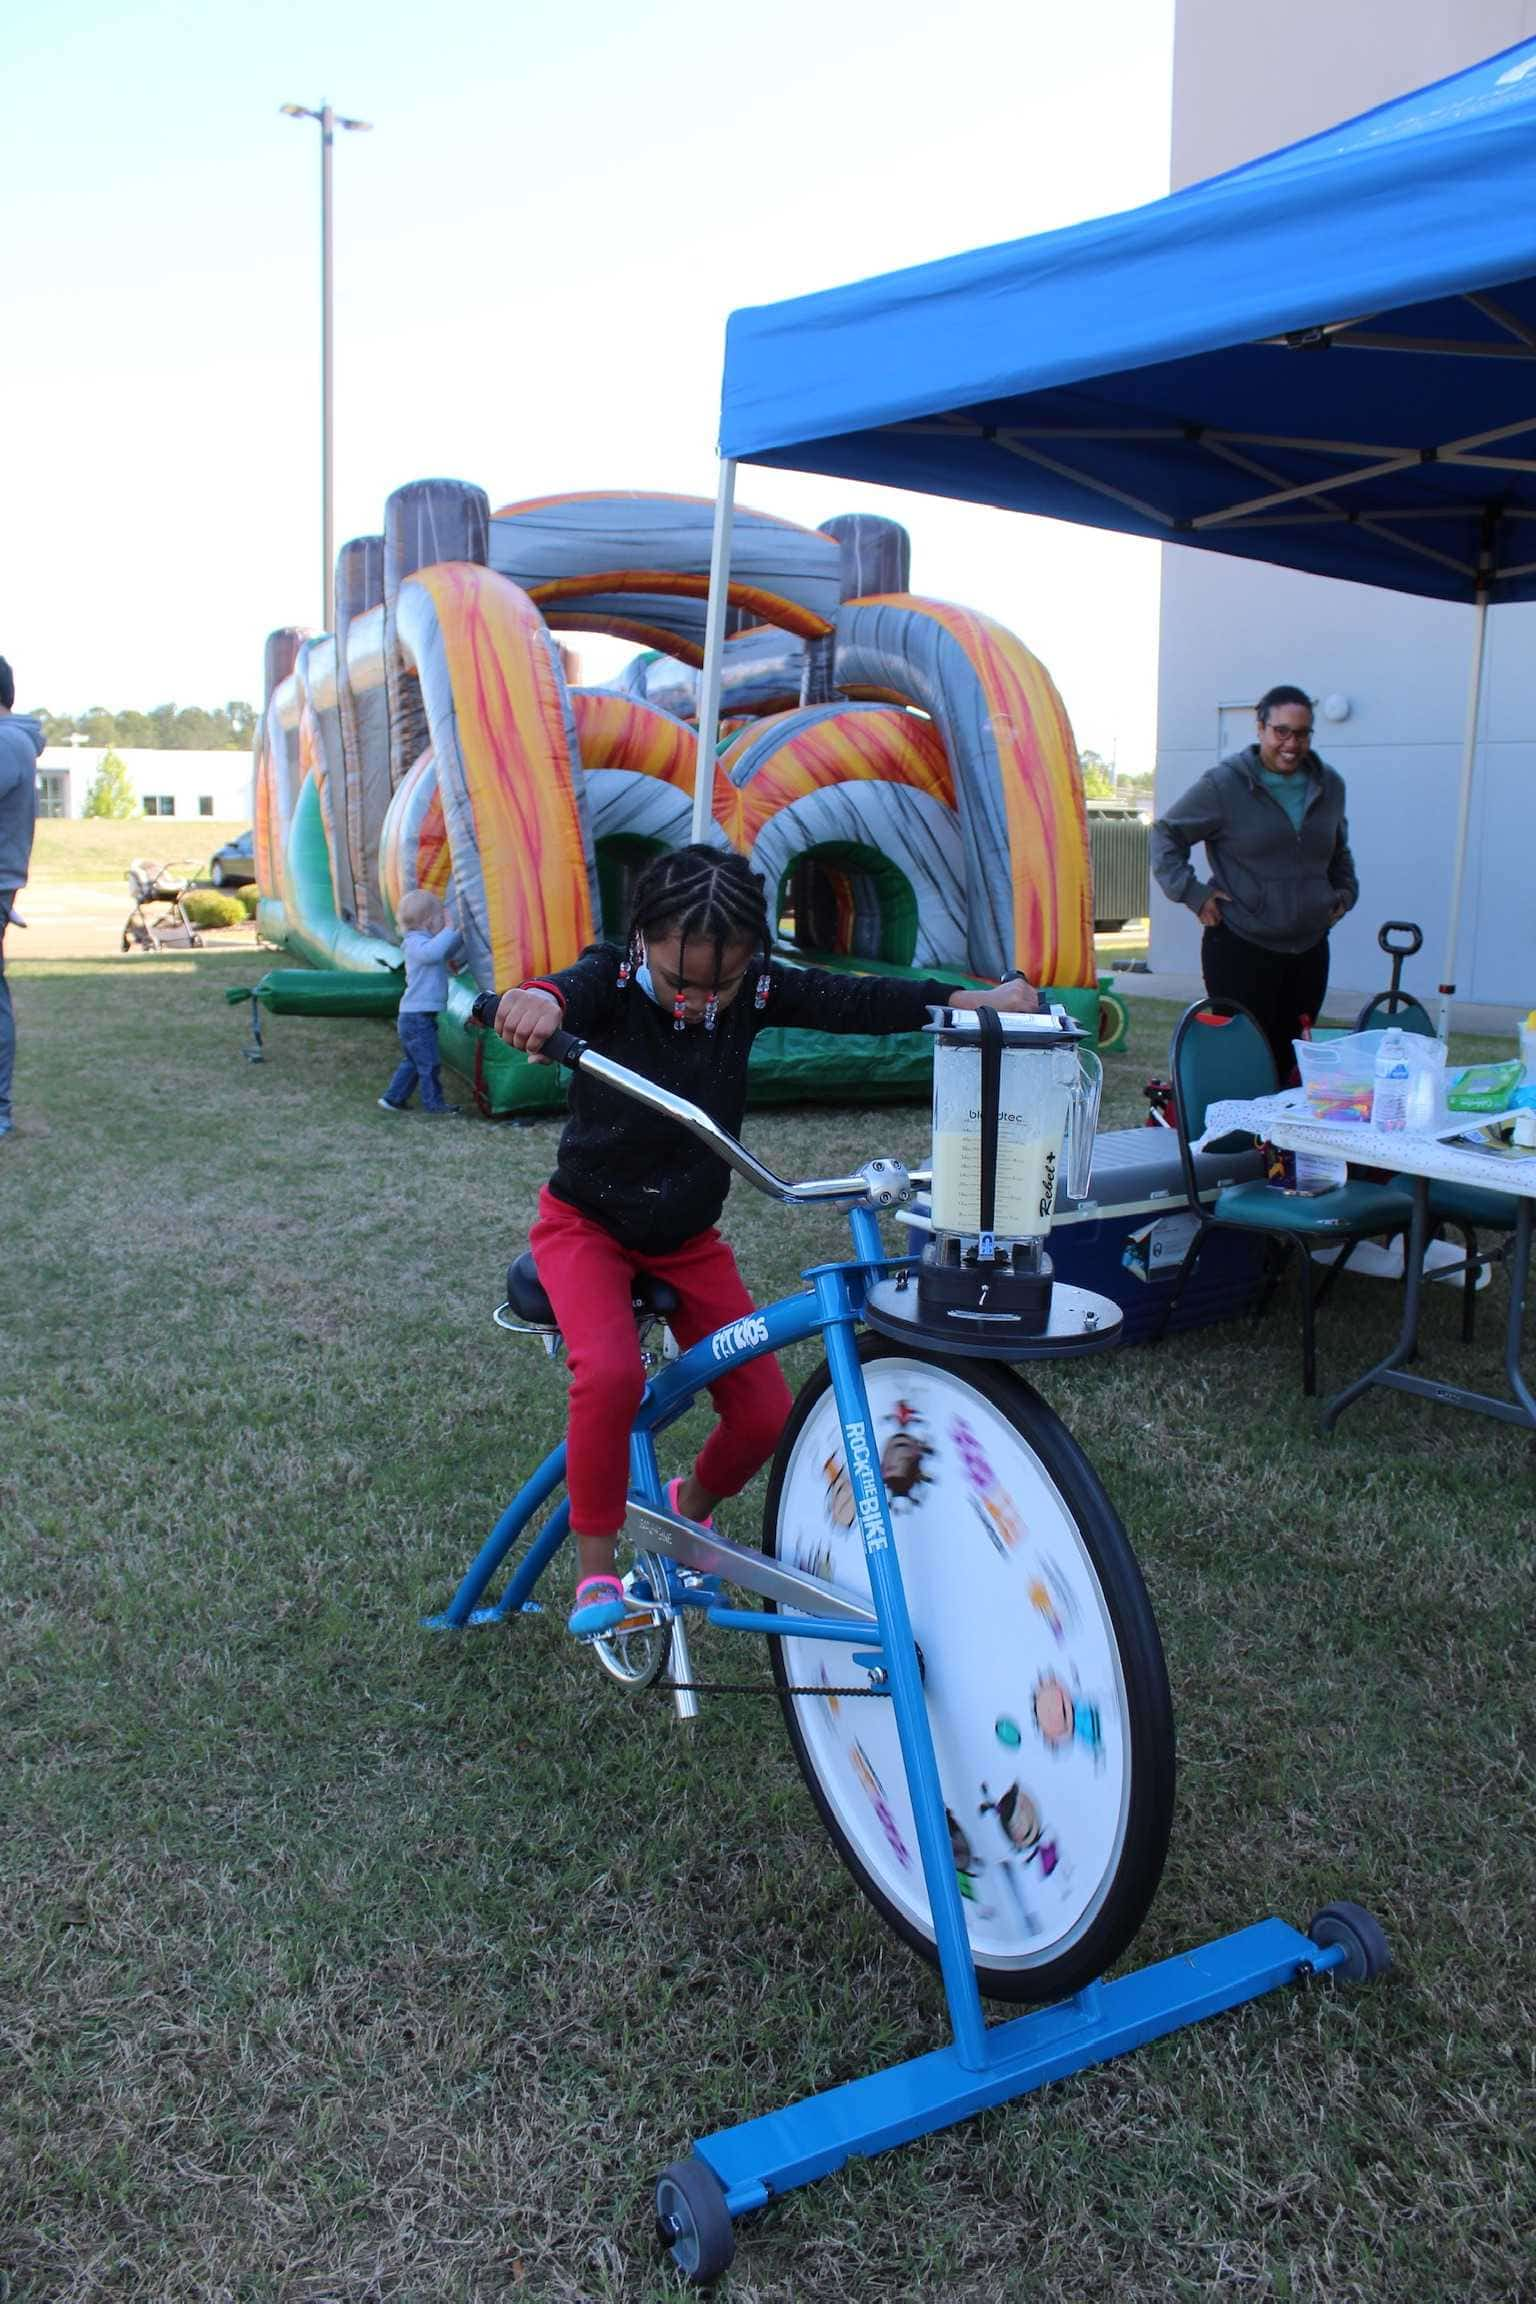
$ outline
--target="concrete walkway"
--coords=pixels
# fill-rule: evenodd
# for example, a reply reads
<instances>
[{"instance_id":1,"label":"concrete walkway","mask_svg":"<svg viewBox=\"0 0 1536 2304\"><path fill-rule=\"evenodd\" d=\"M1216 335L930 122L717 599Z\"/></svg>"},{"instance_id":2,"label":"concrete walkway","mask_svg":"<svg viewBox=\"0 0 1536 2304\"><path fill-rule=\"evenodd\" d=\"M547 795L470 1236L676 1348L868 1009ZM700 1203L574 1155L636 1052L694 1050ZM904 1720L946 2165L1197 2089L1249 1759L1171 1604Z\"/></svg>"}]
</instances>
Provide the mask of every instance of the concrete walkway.
<instances>
[{"instance_id":1,"label":"concrete walkway","mask_svg":"<svg viewBox=\"0 0 1536 2304\"><path fill-rule=\"evenodd\" d=\"M23 925L13 924L6 936L6 964L17 967L31 960L122 958L122 934L133 904L126 883L120 891L98 885L42 883L21 888L15 904ZM201 931L207 948L256 945L254 923L243 923L235 928ZM158 955L135 945L131 955L153 961Z\"/></svg>"},{"instance_id":2,"label":"concrete walkway","mask_svg":"<svg viewBox=\"0 0 1536 2304\"><path fill-rule=\"evenodd\" d=\"M1114 973L1114 992L1130 1000L1141 998L1165 1000L1184 1006L1203 995L1204 984L1198 975L1145 972L1114 968L1113 956L1102 956L1105 973ZM1451 1006L1451 1030L1513 1038L1528 1011L1511 1005L1475 1003L1457 1000ZM1380 982L1364 990L1331 987L1324 1004L1323 1021L1335 1025L1350 1025L1368 999L1386 989L1391 976L1389 963ZM1433 1016L1437 1005L1432 986L1422 987L1417 995Z\"/></svg>"}]
</instances>

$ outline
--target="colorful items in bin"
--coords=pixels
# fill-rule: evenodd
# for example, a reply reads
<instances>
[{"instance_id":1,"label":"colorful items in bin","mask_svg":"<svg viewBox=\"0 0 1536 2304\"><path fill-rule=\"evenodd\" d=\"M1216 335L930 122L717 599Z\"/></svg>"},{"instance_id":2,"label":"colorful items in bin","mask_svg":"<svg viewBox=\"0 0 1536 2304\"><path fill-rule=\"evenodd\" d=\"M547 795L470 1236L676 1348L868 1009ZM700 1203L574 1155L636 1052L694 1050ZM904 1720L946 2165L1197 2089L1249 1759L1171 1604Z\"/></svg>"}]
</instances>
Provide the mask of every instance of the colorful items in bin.
<instances>
[{"instance_id":1,"label":"colorful items in bin","mask_svg":"<svg viewBox=\"0 0 1536 2304\"><path fill-rule=\"evenodd\" d=\"M1294 1042L1303 1091L1312 1117L1335 1124L1368 1124L1372 1120L1377 1081L1377 1061L1385 1042L1391 1040L1393 1066L1407 1064L1402 1114L1394 1123L1411 1131L1428 1131L1441 1123L1446 1045L1436 1039L1390 1027L1325 1039Z\"/></svg>"},{"instance_id":2,"label":"colorful items in bin","mask_svg":"<svg viewBox=\"0 0 1536 2304\"><path fill-rule=\"evenodd\" d=\"M1302 1089L1313 1117L1336 1124L1369 1124L1372 1107L1376 1045L1382 1037L1380 1033L1347 1035L1330 1041L1294 1040Z\"/></svg>"},{"instance_id":3,"label":"colorful items in bin","mask_svg":"<svg viewBox=\"0 0 1536 2304\"><path fill-rule=\"evenodd\" d=\"M1521 1083L1524 1068L1518 1060L1472 1065L1462 1070L1449 1087L1446 1098L1448 1109L1453 1112L1502 1112L1509 1109L1513 1098Z\"/></svg>"}]
</instances>

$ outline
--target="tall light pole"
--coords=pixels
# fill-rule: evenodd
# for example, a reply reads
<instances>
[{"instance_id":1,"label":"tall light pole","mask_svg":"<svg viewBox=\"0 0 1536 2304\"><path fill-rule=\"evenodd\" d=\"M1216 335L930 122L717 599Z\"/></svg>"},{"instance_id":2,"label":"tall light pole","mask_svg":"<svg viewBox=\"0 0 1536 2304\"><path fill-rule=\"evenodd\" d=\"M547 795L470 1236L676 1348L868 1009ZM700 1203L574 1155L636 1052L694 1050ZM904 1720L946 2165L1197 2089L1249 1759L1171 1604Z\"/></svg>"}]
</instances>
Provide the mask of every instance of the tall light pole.
<instances>
[{"instance_id":1,"label":"tall light pole","mask_svg":"<svg viewBox=\"0 0 1536 2304\"><path fill-rule=\"evenodd\" d=\"M322 344L322 498L323 618L325 631L334 631L333 440L333 331L332 149L335 129L369 131L373 123L336 114L329 103L313 109L289 103L279 107L284 116L316 120L321 130Z\"/></svg>"}]
</instances>

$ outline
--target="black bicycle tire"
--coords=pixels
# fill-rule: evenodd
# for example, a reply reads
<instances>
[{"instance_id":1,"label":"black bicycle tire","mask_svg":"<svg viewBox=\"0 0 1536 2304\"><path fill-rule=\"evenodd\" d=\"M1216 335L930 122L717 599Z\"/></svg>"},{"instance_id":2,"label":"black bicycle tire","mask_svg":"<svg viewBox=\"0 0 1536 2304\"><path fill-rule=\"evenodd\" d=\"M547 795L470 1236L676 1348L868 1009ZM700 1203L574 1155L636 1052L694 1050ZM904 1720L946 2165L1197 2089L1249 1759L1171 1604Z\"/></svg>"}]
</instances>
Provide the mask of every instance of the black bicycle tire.
<instances>
[{"instance_id":1,"label":"black bicycle tire","mask_svg":"<svg viewBox=\"0 0 1536 2304\"><path fill-rule=\"evenodd\" d=\"M1176 1766L1172 1699L1160 1637L1139 1565L1115 1508L1079 1445L1048 1403L1010 1367L974 1360L959 1368L941 1355L865 1333L857 1340L861 1362L895 1357L932 1365L981 1392L1035 1452L1069 1507L1101 1587L1119 1655L1129 1716L1131 1790L1126 1828L1113 1880L1088 1928L1056 1957L1005 1968L975 1964L979 1988L988 1996L1023 2006L1060 2000L1100 1976L1129 1945L1146 1917L1162 1874L1172 1825ZM795 1760L834 1846L860 1889L894 1933L935 1966L936 1941L895 1905L870 1876L828 1797L803 1736L795 1696L789 1693L783 1641L769 1639L770 1663ZM779 1509L784 1480L798 1435L832 1381L825 1361L799 1393L776 1452L764 1511L763 1550L776 1558Z\"/></svg>"}]
</instances>

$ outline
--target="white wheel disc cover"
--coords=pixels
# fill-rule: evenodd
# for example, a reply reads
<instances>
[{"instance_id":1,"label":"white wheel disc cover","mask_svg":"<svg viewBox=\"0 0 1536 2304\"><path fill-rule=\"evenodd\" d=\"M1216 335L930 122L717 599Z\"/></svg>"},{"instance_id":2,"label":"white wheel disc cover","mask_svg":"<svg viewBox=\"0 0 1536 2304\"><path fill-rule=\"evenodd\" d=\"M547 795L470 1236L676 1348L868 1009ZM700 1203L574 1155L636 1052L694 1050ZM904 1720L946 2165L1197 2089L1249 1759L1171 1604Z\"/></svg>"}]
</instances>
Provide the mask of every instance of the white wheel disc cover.
<instances>
[{"instance_id":1,"label":"white wheel disc cover","mask_svg":"<svg viewBox=\"0 0 1536 2304\"><path fill-rule=\"evenodd\" d=\"M913 1632L923 1657L927 1708L972 1953L981 1966L1024 1969L1060 1956L1091 1924L1112 1882L1124 1842L1131 1768L1123 1676L1099 1577L1058 1488L1015 1427L956 1371L900 1357L866 1363L864 1376ZM804 1743L830 1809L885 1897L925 1936L934 1932L892 1701L831 1696L793 1698ZM779 1557L855 1593L869 1593L869 1577L846 1478L841 1422L830 1386L798 1434L783 1483L778 1521ZM840 1643L784 1639L785 1678L796 1688L858 1684Z\"/></svg>"}]
</instances>

